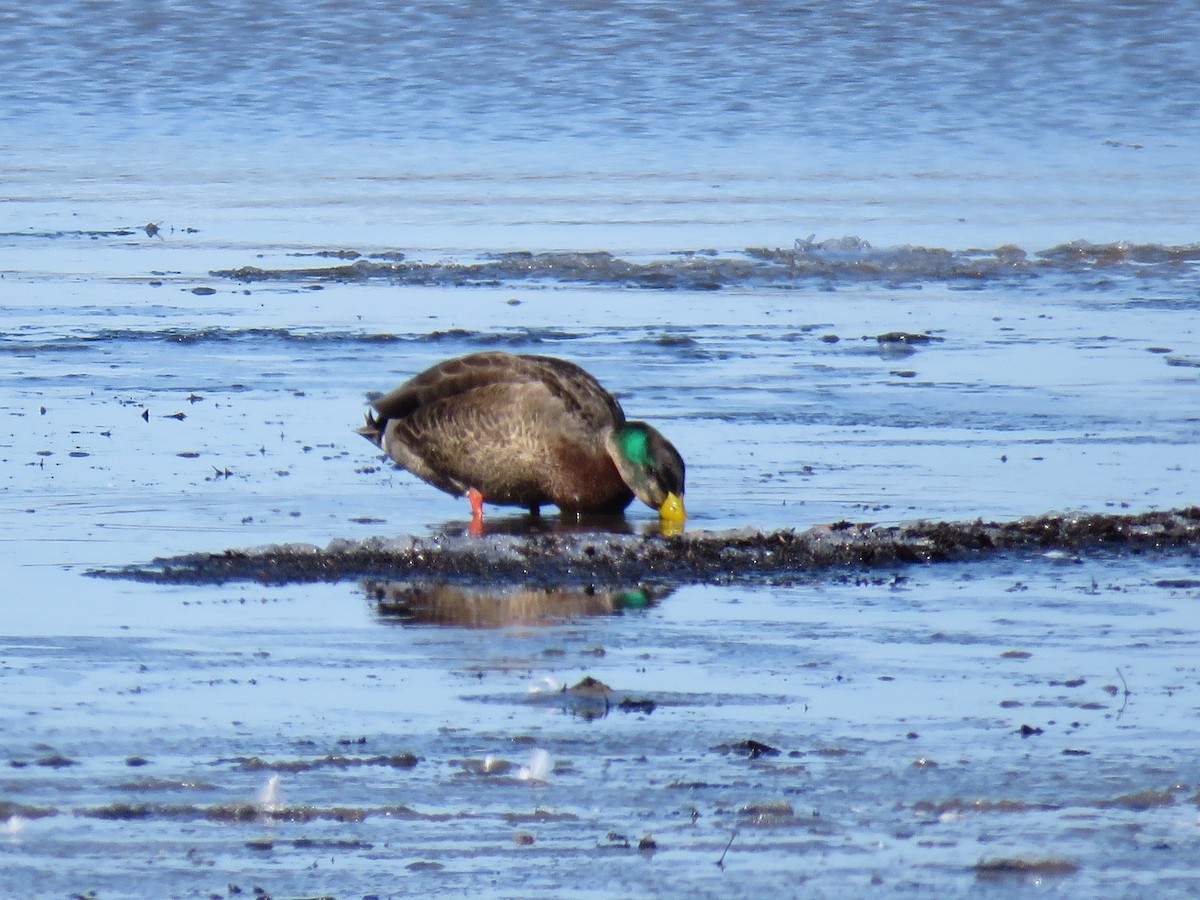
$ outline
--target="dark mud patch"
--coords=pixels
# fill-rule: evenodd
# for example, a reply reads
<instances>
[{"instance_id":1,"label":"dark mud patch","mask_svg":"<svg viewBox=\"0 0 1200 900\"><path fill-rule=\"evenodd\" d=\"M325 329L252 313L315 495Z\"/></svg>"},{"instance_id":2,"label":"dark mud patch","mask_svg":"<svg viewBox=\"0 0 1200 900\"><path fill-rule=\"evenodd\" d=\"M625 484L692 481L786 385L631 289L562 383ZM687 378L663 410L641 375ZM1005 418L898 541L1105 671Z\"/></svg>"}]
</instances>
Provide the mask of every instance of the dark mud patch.
<instances>
[{"instance_id":1,"label":"dark mud patch","mask_svg":"<svg viewBox=\"0 0 1200 900\"><path fill-rule=\"evenodd\" d=\"M1105 799L1096 803L1097 807L1104 809L1122 809L1136 811L1144 811L1173 806L1176 802L1175 794L1168 790L1157 790L1152 789Z\"/></svg>"},{"instance_id":2,"label":"dark mud patch","mask_svg":"<svg viewBox=\"0 0 1200 900\"><path fill-rule=\"evenodd\" d=\"M518 697L491 696L476 698L486 702L515 703L523 705L557 708L568 714L587 720L601 719L614 711L624 713L651 715L665 699L668 703L675 698L654 697L644 693L632 694L611 688L603 682L589 675L572 686L562 686L555 689L531 691Z\"/></svg>"},{"instance_id":3,"label":"dark mud patch","mask_svg":"<svg viewBox=\"0 0 1200 900\"><path fill-rule=\"evenodd\" d=\"M1200 258L1200 245L1165 246L1161 245L1100 244L1078 241L1031 253L1015 246L961 250L907 246L880 248L853 236L820 241L796 240L791 248L751 247L737 253L700 253L680 250L668 258L640 262L623 259L605 251L532 253L525 251L495 254L476 259L427 262L406 259L402 252L362 256L356 251L312 254L345 261L335 265L275 269L250 266L214 271L209 274L243 283L360 283L377 280L402 285L473 286L531 282L581 284L652 289L714 290L726 287L789 286L805 282L876 282L880 283L1018 281L1045 275L1100 271L1109 274L1178 274L1180 267L1193 266Z\"/></svg>"},{"instance_id":4,"label":"dark mud patch","mask_svg":"<svg viewBox=\"0 0 1200 900\"><path fill-rule=\"evenodd\" d=\"M170 791L183 792L211 792L217 790L217 785L208 782L193 780L181 780L158 778L146 778L135 781L127 782L116 785L118 790L130 792L166 792Z\"/></svg>"},{"instance_id":5,"label":"dark mud patch","mask_svg":"<svg viewBox=\"0 0 1200 900\"><path fill-rule=\"evenodd\" d=\"M913 804L914 811L920 815L935 819L941 818L949 813L1005 813L1022 814L1034 811L1054 811L1062 808L1062 804L1015 799L986 800L982 799L966 800L958 798L939 802L919 801Z\"/></svg>"},{"instance_id":6,"label":"dark mud patch","mask_svg":"<svg viewBox=\"0 0 1200 900\"><path fill-rule=\"evenodd\" d=\"M106 230L76 230L9 232L0 232L0 239L36 239L41 240L50 239L85 238L94 240L104 238L133 236L137 230L129 228L117 228ZM146 235L150 236L148 230Z\"/></svg>"},{"instance_id":7,"label":"dark mud patch","mask_svg":"<svg viewBox=\"0 0 1200 900\"><path fill-rule=\"evenodd\" d=\"M749 759L758 759L765 756L772 757L780 755L781 750L754 739L746 739L738 742L719 745L713 748L717 752L728 755L742 756Z\"/></svg>"},{"instance_id":8,"label":"dark mud patch","mask_svg":"<svg viewBox=\"0 0 1200 900\"><path fill-rule=\"evenodd\" d=\"M422 579L438 582L567 586L761 582L774 583L801 582L822 571L977 559L1004 553L1039 552L1145 552L1200 548L1200 506L1132 515L1087 513L1042 515L1009 522L914 522L891 526L843 522L805 530L696 532L672 538L592 533L384 538L332 541L325 549L312 545L285 545L156 559L150 563L89 571L90 575L172 584L214 584L240 580L276 584L374 578L400 582Z\"/></svg>"},{"instance_id":9,"label":"dark mud patch","mask_svg":"<svg viewBox=\"0 0 1200 900\"><path fill-rule=\"evenodd\" d=\"M6 800L0 800L0 820L9 820L14 818L29 819L38 819L57 815L57 810L53 808L33 806Z\"/></svg>"},{"instance_id":10,"label":"dark mud patch","mask_svg":"<svg viewBox=\"0 0 1200 900\"><path fill-rule=\"evenodd\" d=\"M502 814L501 818L506 824L515 825L543 824L580 821L580 817L574 813L567 811L552 809L547 809L539 807L530 812L511 812Z\"/></svg>"},{"instance_id":11,"label":"dark mud patch","mask_svg":"<svg viewBox=\"0 0 1200 900\"><path fill-rule=\"evenodd\" d=\"M993 881L1009 879L1023 879L1072 875L1079 871L1078 864L1067 859L1047 858L1028 859L1024 858L998 858L981 861L974 868L977 878L984 881Z\"/></svg>"},{"instance_id":12,"label":"dark mud patch","mask_svg":"<svg viewBox=\"0 0 1200 900\"><path fill-rule=\"evenodd\" d=\"M803 824L803 820L797 817L791 803L787 801L770 801L765 802L746 804L738 809L739 826L758 826L773 827Z\"/></svg>"},{"instance_id":13,"label":"dark mud patch","mask_svg":"<svg viewBox=\"0 0 1200 900\"><path fill-rule=\"evenodd\" d=\"M68 813L78 818L114 821L154 820L183 822L204 821L225 824L289 822L293 823L326 822L359 823L371 818L385 818L404 821L439 823L478 819L482 815L472 811L452 812L426 812L407 805L283 804L261 799L254 802L236 802L204 804L151 802L135 803L120 801L105 804L59 809L53 808L43 809L13 805L13 814L34 818Z\"/></svg>"},{"instance_id":14,"label":"dark mud patch","mask_svg":"<svg viewBox=\"0 0 1200 900\"><path fill-rule=\"evenodd\" d=\"M235 761L238 768L247 771L267 771L297 773L310 771L323 768L344 769L363 767L380 767L396 769L412 769L421 761L418 756L408 752L391 755L378 755L366 757L351 757L339 755L329 755L313 759L273 760L264 760L258 757L241 758Z\"/></svg>"},{"instance_id":15,"label":"dark mud patch","mask_svg":"<svg viewBox=\"0 0 1200 900\"><path fill-rule=\"evenodd\" d=\"M76 817L113 821L161 820L166 821L205 821L228 824L263 822L280 822L303 823L322 821L357 823L373 817L429 821L448 821L460 818L471 818L469 814L458 815L422 813L406 806L362 807L346 807L290 806L270 808L254 803L219 804L210 806L149 803L143 804L114 803L101 806L78 808L72 811Z\"/></svg>"},{"instance_id":16,"label":"dark mud patch","mask_svg":"<svg viewBox=\"0 0 1200 900\"><path fill-rule=\"evenodd\" d=\"M58 769L79 765L79 761L64 756L58 753L51 753L36 760L34 764L40 767ZM15 768L23 768L26 764L22 761L15 760L9 763Z\"/></svg>"}]
</instances>

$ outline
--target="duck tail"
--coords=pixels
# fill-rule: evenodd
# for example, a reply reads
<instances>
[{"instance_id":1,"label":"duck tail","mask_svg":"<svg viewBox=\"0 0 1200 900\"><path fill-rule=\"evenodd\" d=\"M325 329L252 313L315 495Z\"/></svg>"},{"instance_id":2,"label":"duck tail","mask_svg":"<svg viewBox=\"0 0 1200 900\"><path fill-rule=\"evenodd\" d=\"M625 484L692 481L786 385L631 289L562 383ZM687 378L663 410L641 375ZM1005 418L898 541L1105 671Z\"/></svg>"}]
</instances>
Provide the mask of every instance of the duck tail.
<instances>
[{"instance_id":1,"label":"duck tail","mask_svg":"<svg viewBox=\"0 0 1200 900\"><path fill-rule=\"evenodd\" d=\"M356 432L376 445L382 447L382 442L383 432L386 425L386 419L378 418L374 417L371 412L366 412L366 425L355 429Z\"/></svg>"}]
</instances>

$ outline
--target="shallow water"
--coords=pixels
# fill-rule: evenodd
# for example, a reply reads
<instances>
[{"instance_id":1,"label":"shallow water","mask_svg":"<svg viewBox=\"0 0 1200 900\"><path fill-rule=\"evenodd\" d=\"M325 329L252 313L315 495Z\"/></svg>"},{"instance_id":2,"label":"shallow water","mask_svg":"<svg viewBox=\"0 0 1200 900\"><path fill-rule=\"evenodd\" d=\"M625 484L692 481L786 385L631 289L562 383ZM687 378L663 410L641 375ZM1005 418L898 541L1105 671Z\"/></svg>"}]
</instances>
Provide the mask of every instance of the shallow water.
<instances>
[{"instance_id":1,"label":"shallow water","mask_svg":"<svg viewBox=\"0 0 1200 900\"><path fill-rule=\"evenodd\" d=\"M129 895L157 887L188 896L261 885L273 895L492 892L537 896L663 891L682 882L703 895L750 896L784 886L820 895L849 885L965 892L981 885L1005 893L1037 886L1076 893L1126 893L1132 882L1168 894L1194 891L1198 834L1192 763L1196 696L1195 559L1062 558L951 566L774 589L684 587L647 609L562 623L484 630L428 625L389 626L351 585L167 589L85 581L89 599L87 635L9 637L4 656L6 746L11 768L2 781L13 833L4 842L6 890L15 893ZM612 706L555 692L588 675L613 688ZM1029 874L977 869L998 859L1041 863ZM648 834L656 849L635 849Z\"/></svg>"},{"instance_id":2,"label":"shallow water","mask_svg":"<svg viewBox=\"0 0 1200 900\"><path fill-rule=\"evenodd\" d=\"M539 896L835 894L870 889L948 893L1190 896L1197 891L1196 551L1015 555L946 565L816 573L791 585L599 585L562 595L479 584L465 597L402 584L397 606L362 584L165 586L85 577L86 570L262 544L460 532L468 506L391 469L354 433L367 398L442 358L491 346L571 357L618 392L628 413L657 423L688 458L689 529L798 528L839 521L1010 519L1052 510L1139 511L1195 505L1200 481L1197 199L1196 18L1188 6L1006 4L987 14L938 3L656 8L531 5L472 18L445 4L398 12L370 5L259 4L251 15L204 4L165 4L143 14L54 2L5 18L0 34L0 416L0 566L7 587L0 638L0 891L6 895L221 896L258 887L273 896ZM630 509L628 531L653 527L650 510ZM493 529L520 529L523 519L494 510ZM562 693L589 675L608 687Z\"/></svg>"},{"instance_id":3,"label":"shallow water","mask_svg":"<svg viewBox=\"0 0 1200 900\"><path fill-rule=\"evenodd\" d=\"M10 585L2 647L6 892L199 895L260 887L275 896L487 893L576 897L678 889L737 897L785 888L820 895L874 882L899 890L1124 893L1132 883L1163 894L1196 890L1197 800L1190 759L1196 691L1195 554L1043 557L817 577L796 587L677 587L641 609L552 601L546 616L508 592L477 598L467 628L383 616L360 585L162 587L85 578L86 569L258 544L461 531L467 506L388 468L353 431L369 390L383 389L441 357L494 345L572 357L619 390L628 411L653 419L688 454L690 529L805 527L823 522L1019 516L1048 509L1137 510L1194 502L1198 420L1188 413L1200 371L1190 270L1135 291L1125 273L1105 284L1066 272L1015 282L833 283L828 290L750 286L698 291L518 283L468 288L304 281L243 284L209 275L181 248L178 276L7 276L3 552ZM105 266L145 273L162 247L150 240L50 238ZM588 675L612 688L609 701L556 693ZM876 340L894 330L939 337L924 344ZM630 509L632 531L652 524L651 511ZM532 613L502 628L479 628L523 609Z\"/></svg>"}]
</instances>

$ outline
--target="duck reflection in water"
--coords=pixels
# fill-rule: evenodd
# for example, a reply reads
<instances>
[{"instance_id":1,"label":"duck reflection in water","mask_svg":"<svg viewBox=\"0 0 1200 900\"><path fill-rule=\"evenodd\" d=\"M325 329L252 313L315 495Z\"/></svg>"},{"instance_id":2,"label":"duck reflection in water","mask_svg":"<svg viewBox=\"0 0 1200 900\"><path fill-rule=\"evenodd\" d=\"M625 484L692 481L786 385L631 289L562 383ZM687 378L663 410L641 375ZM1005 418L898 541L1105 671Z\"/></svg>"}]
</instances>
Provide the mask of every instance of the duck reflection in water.
<instances>
[{"instance_id":1,"label":"duck reflection in water","mask_svg":"<svg viewBox=\"0 0 1200 900\"><path fill-rule=\"evenodd\" d=\"M637 586L626 589L584 587L480 586L461 585L442 582L368 580L363 583L363 589L380 621L399 624L443 625L472 628L497 628L559 623L566 620L592 616L610 616L650 608L669 595L666 589Z\"/></svg>"}]
</instances>

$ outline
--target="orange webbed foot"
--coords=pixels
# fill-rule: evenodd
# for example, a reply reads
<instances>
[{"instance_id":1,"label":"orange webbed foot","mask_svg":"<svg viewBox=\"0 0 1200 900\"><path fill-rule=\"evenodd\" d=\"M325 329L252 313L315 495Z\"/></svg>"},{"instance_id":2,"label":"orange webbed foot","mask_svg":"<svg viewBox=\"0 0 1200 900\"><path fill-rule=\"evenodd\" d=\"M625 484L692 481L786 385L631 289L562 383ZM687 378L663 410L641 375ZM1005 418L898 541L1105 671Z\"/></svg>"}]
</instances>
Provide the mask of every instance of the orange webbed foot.
<instances>
[{"instance_id":1,"label":"orange webbed foot","mask_svg":"<svg viewBox=\"0 0 1200 900\"><path fill-rule=\"evenodd\" d=\"M469 529L469 533L473 536L482 536L484 532L483 513L483 494L473 487L467 491L466 495L471 504L472 512L472 520Z\"/></svg>"}]
</instances>

